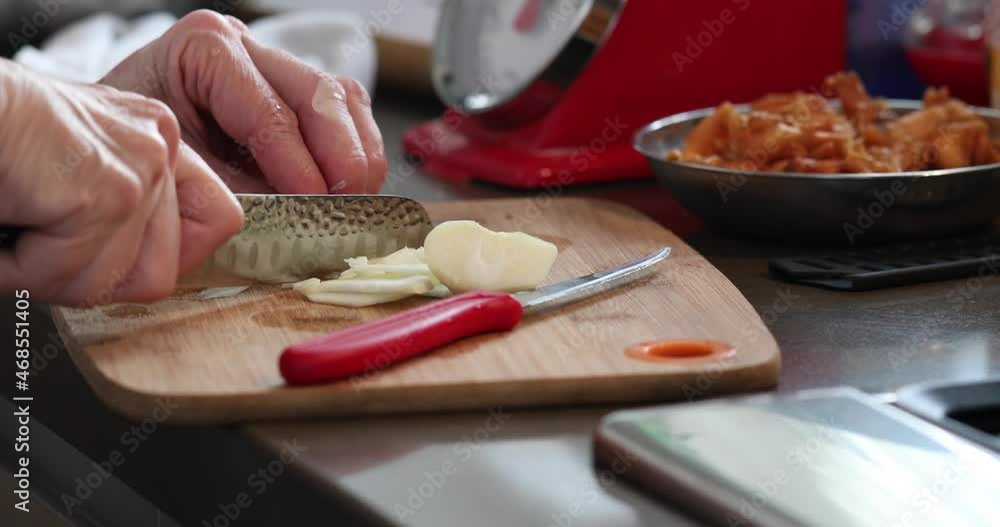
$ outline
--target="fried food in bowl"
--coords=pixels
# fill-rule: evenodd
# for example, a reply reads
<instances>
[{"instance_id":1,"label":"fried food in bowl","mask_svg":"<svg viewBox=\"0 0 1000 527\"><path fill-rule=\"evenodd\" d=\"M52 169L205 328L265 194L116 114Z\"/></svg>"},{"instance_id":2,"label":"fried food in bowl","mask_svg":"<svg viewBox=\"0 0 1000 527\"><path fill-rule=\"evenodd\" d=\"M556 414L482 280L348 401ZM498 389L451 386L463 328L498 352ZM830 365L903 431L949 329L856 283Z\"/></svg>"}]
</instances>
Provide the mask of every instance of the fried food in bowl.
<instances>
[{"instance_id":1,"label":"fried food in bowl","mask_svg":"<svg viewBox=\"0 0 1000 527\"><path fill-rule=\"evenodd\" d=\"M740 112L729 102L724 103L692 129L681 149L673 149L667 155L667 160L747 171L835 174L840 173L894 173L967 167L1000 162L1000 148L991 138L988 122L972 108L949 95L947 88L927 88L921 108L901 115L891 110L887 101L870 97L856 73L843 71L827 78L823 85L823 93L836 99L808 93L770 94L750 103L748 112Z\"/></svg>"},{"instance_id":2,"label":"fried food in bowl","mask_svg":"<svg viewBox=\"0 0 1000 527\"><path fill-rule=\"evenodd\" d=\"M715 231L784 241L853 244L948 236L990 226L1000 213L1000 155L991 137L1000 137L1000 110L971 107L949 97L946 90L929 90L923 100L885 100L870 98L855 75L849 73L833 75L825 85L834 101L818 93L774 94L749 104L730 104L677 114L654 121L636 131L632 146L645 157L659 181L685 206Z\"/></svg>"}]
</instances>

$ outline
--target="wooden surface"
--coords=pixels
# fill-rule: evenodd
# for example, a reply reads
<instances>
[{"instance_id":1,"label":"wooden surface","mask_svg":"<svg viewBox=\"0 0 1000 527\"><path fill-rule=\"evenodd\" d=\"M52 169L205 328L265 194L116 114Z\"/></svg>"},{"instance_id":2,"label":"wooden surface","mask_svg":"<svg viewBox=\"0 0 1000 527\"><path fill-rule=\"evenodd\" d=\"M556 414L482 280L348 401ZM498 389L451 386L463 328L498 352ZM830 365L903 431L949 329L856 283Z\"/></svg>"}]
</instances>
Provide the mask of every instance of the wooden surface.
<instances>
[{"instance_id":1,"label":"wooden surface","mask_svg":"<svg viewBox=\"0 0 1000 527\"><path fill-rule=\"evenodd\" d=\"M170 417L171 423L214 423L299 416L410 412L475 408L663 400L768 387L776 383L780 356L776 343L755 311L732 284L718 271L674 235L633 210L610 202L579 199L550 200L546 198L436 203L426 204L433 220L474 219L495 230L521 230L556 243L561 251L548 281L558 281L615 265L668 245L675 250L652 277L546 315L527 319L513 332L476 337L372 374L325 385L289 388L283 385L276 359L286 345L344 327L380 317L426 300L408 301L377 308L344 308L307 303L290 290L262 286L228 299L201 301L190 290L153 305L118 305L86 310L53 307L53 315L76 363L100 398L120 413L138 420L148 416L162 398L177 406ZM736 345L733 357L690 359L658 364L625 357L624 347L643 340L707 337Z\"/></svg>"}]
</instances>

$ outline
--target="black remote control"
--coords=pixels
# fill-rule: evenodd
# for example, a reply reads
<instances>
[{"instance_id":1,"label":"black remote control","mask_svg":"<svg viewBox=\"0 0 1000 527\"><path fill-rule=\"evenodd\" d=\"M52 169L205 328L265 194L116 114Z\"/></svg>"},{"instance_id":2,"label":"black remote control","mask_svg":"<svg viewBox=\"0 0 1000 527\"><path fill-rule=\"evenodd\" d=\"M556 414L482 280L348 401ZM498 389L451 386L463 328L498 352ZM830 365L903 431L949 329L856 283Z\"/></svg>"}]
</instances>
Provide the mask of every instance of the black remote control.
<instances>
[{"instance_id":1,"label":"black remote control","mask_svg":"<svg viewBox=\"0 0 1000 527\"><path fill-rule=\"evenodd\" d=\"M769 272L778 279L841 290L860 291L980 275L1000 273L1000 232L985 235L937 240L919 241L835 252L821 255L770 259Z\"/></svg>"}]
</instances>

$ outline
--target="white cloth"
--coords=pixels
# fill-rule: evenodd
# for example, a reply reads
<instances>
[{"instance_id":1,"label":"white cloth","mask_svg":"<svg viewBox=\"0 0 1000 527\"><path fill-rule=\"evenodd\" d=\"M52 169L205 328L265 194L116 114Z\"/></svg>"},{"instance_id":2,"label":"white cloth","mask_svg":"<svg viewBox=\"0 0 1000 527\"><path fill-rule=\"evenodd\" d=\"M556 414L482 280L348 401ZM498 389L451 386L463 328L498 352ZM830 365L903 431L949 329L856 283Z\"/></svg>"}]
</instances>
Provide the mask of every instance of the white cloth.
<instances>
[{"instance_id":1,"label":"white cloth","mask_svg":"<svg viewBox=\"0 0 1000 527\"><path fill-rule=\"evenodd\" d=\"M126 20L111 14L96 14L66 26L46 40L40 48L25 45L15 55L14 60L38 71L69 80L84 82L96 82L122 60L161 35L177 21L173 15L158 11L132 20ZM287 51L313 66L327 73L357 78L371 93L375 88L376 56L375 44L367 33L362 30L363 22L355 13L328 9L308 9L263 18L249 24L250 31L259 41Z\"/></svg>"}]
</instances>

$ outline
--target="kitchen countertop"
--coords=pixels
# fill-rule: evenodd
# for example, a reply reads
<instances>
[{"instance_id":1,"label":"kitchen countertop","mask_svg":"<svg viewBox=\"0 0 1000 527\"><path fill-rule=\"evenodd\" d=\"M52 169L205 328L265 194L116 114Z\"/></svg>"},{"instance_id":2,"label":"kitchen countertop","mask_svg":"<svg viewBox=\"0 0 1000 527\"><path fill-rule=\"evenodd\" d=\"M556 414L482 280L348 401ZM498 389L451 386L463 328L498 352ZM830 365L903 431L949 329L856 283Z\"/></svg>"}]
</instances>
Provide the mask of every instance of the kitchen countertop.
<instances>
[{"instance_id":1,"label":"kitchen countertop","mask_svg":"<svg viewBox=\"0 0 1000 527\"><path fill-rule=\"evenodd\" d=\"M38 371L32 378L32 489L52 501L52 509L64 515L70 503L74 519L85 525L215 525L400 524L423 526L474 525L574 526L693 525L690 521L614 479L609 484L591 464L590 436L599 418L614 408L508 409L452 414L272 422L228 427L168 427L149 420L138 427L112 413L93 395L68 358L43 307L34 304L31 324ZM1000 373L1000 283L993 275L863 293L837 292L781 283L767 277L767 257L801 252L793 247L730 239L700 231L688 240L733 282L761 314L784 352L779 392L847 384L876 393L927 380L975 380ZM405 128L441 111L433 101L384 90L376 96L376 117L386 137L391 174L384 191L427 201L537 195L483 184L446 182L403 169L399 141ZM604 197L634 206L683 235L693 234L699 224L651 181L566 190L567 195ZM0 320L12 320L13 298L0 299ZM109 479L90 463L120 460ZM12 411L13 382L4 382L3 412ZM3 420L3 444L13 445L12 419ZM14 451L4 446L0 459L10 471Z\"/></svg>"}]
</instances>

